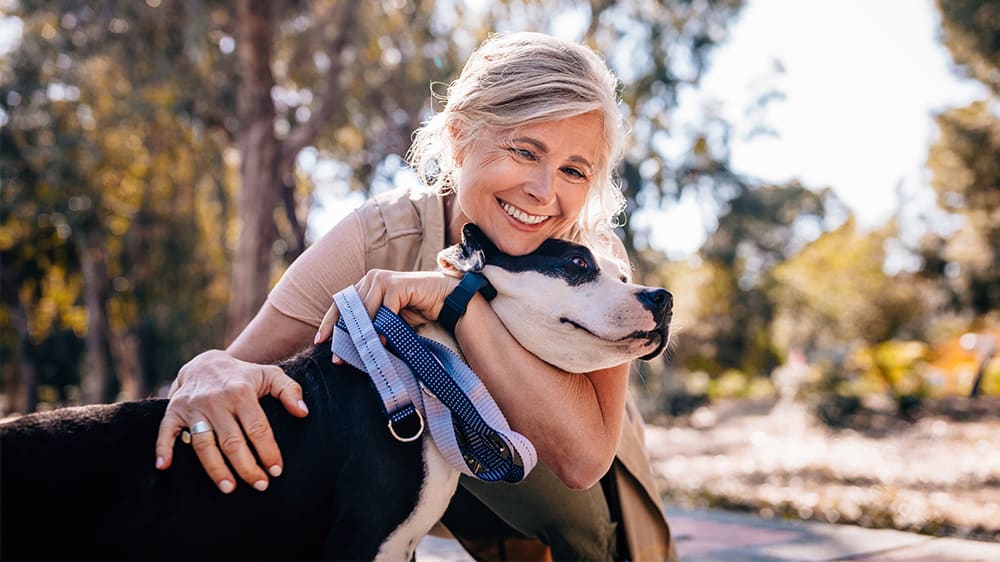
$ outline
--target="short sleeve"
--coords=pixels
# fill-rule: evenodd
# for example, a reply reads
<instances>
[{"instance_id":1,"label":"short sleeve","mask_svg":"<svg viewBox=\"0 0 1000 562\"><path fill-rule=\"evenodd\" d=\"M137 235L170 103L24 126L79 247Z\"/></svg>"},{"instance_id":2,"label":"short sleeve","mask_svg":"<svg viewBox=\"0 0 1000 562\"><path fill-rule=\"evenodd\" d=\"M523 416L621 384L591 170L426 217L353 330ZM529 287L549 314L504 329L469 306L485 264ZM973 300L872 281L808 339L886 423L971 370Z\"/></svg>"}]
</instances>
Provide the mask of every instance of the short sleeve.
<instances>
[{"instance_id":1,"label":"short sleeve","mask_svg":"<svg viewBox=\"0 0 1000 562\"><path fill-rule=\"evenodd\" d=\"M281 313L314 326L318 327L332 302L332 295L362 278L366 272L365 255L365 242L358 210L344 219L308 248L292 263L269 294L268 301Z\"/></svg>"}]
</instances>

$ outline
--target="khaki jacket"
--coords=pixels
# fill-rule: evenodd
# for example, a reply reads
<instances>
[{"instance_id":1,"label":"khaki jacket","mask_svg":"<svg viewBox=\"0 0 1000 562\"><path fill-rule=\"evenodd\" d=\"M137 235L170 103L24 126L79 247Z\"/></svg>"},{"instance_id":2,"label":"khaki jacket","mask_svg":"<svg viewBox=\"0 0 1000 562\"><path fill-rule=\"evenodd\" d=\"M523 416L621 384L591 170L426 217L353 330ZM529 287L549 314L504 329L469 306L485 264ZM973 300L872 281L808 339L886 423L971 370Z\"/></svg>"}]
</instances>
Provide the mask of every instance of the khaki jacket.
<instances>
[{"instance_id":1,"label":"khaki jacket","mask_svg":"<svg viewBox=\"0 0 1000 562\"><path fill-rule=\"evenodd\" d=\"M433 194L394 190L375 197L358 209L365 229L366 269L376 268L403 271L431 271L437 268L436 254L446 246L446 229L443 199ZM659 496L645 451L643 421L633 401L629 395L622 433L610 476L614 478L620 503L619 508L632 561L658 561L676 559L670 531L662 510Z\"/></svg>"}]
</instances>

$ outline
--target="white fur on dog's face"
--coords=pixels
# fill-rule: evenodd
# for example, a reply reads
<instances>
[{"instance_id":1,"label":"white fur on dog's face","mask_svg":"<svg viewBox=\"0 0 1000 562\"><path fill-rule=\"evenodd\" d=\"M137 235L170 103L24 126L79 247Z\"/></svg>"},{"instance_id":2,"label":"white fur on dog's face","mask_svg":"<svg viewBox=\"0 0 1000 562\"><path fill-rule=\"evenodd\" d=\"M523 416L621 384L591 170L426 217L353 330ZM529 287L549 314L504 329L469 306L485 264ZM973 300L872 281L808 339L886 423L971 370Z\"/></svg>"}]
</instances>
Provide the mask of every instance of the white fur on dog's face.
<instances>
[{"instance_id":1,"label":"white fur on dog's face","mask_svg":"<svg viewBox=\"0 0 1000 562\"><path fill-rule=\"evenodd\" d=\"M478 227L469 224L464 227L462 243L445 249L437 255L442 270L459 277L464 272L481 272L498 292L490 304L507 329L523 347L541 359L567 372L582 373L619 365L637 358L650 359L664 349L668 339L672 305L670 293L662 289L627 283L628 273L612 260L598 260L588 248L565 240L549 239L530 254L517 256L506 254L491 244ZM436 324L422 326L421 333L440 341L453 342L447 333Z\"/></svg>"},{"instance_id":2,"label":"white fur on dog's face","mask_svg":"<svg viewBox=\"0 0 1000 562\"><path fill-rule=\"evenodd\" d=\"M595 280L574 287L560 279L535 272L510 272L496 266L487 266L482 272L497 289L498 295L491 303L498 316L518 342L529 351L543 360L567 372L582 373L622 364L653 352L660 344L660 339L638 336L658 329L652 314L637 298L637 293L650 288L623 282L616 276L602 272Z\"/></svg>"}]
</instances>

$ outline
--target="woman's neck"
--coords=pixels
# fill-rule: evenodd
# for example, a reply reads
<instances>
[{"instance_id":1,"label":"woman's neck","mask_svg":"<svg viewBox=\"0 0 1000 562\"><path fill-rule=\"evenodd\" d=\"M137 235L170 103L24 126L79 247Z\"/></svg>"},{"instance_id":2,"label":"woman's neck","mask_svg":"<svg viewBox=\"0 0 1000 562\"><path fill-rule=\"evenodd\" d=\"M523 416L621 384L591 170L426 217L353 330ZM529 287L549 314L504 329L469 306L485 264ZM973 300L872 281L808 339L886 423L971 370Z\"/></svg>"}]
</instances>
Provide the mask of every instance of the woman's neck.
<instances>
[{"instance_id":1,"label":"woman's neck","mask_svg":"<svg viewBox=\"0 0 1000 562\"><path fill-rule=\"evenodd\" d=\"M462 211L458 202L458 196L454 192L444 195L445 222L446 226L446 247L460 243L462 239L462 229L465 224L470 222L467 216Z\"/></svg>"}]
</instances>

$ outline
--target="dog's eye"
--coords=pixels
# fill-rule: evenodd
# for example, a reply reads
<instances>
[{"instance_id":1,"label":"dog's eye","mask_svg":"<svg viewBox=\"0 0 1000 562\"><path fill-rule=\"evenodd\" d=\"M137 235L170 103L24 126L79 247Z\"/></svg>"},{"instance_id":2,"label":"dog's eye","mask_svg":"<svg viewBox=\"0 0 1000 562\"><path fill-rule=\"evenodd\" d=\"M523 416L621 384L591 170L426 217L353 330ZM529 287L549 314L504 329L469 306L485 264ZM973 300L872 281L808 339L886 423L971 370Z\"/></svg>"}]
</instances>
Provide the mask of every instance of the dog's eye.
<instances>
[{"instance_id":1,"label":"dog's eye","mask_svg":"<svg viewBox=\"0 0 1000 562\"><path fill-rule=\"evenodd\" d=\"M569 259L570 262L579 267L584 268L588 268L589 264L585 258L578 256L574 256Z\"/></svg>"}]
</instances>

